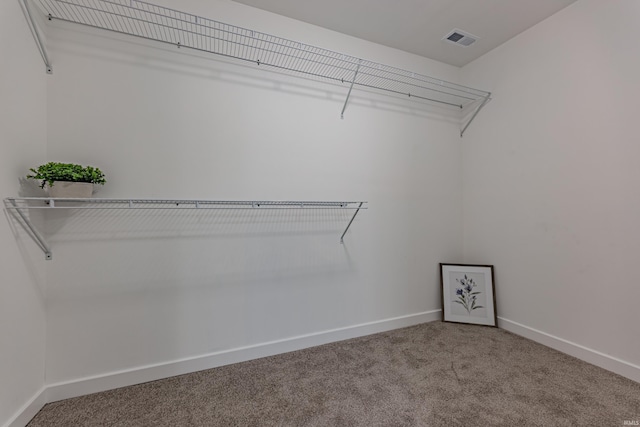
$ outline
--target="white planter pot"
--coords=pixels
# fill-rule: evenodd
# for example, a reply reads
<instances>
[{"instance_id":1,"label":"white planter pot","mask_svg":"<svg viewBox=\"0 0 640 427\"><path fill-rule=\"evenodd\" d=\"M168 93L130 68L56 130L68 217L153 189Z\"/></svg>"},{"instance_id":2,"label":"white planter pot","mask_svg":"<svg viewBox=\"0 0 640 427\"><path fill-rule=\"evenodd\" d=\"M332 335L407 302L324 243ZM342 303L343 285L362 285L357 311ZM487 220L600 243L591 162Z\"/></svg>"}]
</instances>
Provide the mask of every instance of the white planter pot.
<instances>
[{"instance_id":1,"label":"white planter pot","mask_svg":"<svg viewBox=\"0 0 640 427\"><path fill-rule=\"evenodd\" d=\"M93 191L93 183L60 181L54 181L53 185L48 188L50 197L57 198L91 198Z\"/></svg>"}]
</instances>

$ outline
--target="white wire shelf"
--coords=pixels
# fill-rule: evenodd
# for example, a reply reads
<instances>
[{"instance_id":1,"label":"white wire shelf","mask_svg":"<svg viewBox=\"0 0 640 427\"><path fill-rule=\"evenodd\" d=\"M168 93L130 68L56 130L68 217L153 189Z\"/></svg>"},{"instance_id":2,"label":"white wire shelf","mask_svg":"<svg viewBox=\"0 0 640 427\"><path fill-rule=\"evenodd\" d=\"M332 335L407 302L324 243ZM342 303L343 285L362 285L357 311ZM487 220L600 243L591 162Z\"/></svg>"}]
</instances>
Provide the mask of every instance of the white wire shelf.
<instances>
[{"instance_id":1,"label":"white wire shelf","mask_svg":"<svg viewBox=\"0 0 640 427\"><path fill-rule=\"evenodd\" d=\"M354 211L340 238L340 243L344 243L344 238L359 211L368 209L368 202L364 201L230 201L204 200L162 199L119 199L97 198L61 198L39 197L10 197L4 199L5 209L12 214L33 240L43 251L47 260L52 259L52 252L46 240L34 225L28 212L30 210L85 210L89 209L112 210L153 210L164 209L233 210L241 209L262 210L282 209L286 210L301 209L333 209Z\"/></svg>"},{"instance_id":2,"label":"white wire shelf","mask_svg":"<svg viewBox=\"0 0 640 427\"><path fill-rule=\"evenodd\" d=\"M308 75L347 85L349 89L342 111L343 116L353 87L368 88L451 107L466 112L461 128L461 135L490 97L490 92L467 87L413 72L271 35L201 17L137 0L23 0L29 17L30 15L26 1L35 1L48 18L70 22L232 58L282 70ZM36 38L49 72L51 68L46 52L36 33Z\"/></svg>"},{"instance_id":3,"label":"white wire shelf","mask_svg":"<svg viewBox=\"0 0 640 427\"><path fill-rule=\"evenodd\" d=\"M170 199L123 199L101 198L62 198L40 197L25 197L21 198L6 198L5 201L27 203L21 207L32 209L157 209L368 209L360 205L368 202L356 201L227 201ZM11 210L17 208L10 206Z\"/></svg>"}]
</instances>

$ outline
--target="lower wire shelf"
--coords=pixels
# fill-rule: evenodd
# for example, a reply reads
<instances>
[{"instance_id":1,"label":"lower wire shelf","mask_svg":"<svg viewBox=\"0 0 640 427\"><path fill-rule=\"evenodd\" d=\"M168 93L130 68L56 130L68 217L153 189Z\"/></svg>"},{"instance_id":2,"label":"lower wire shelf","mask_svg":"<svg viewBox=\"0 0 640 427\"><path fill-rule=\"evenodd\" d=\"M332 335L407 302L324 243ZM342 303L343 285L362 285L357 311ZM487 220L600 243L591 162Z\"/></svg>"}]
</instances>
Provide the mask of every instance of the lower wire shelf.
<instances>
[{"instance_id":1,"label":"lower wire shelf","mask_svg":"<svg viewBox=\"0 0 640 427\"><path fill-rule=\"evenodd\" d=\"M160 199L122 199L100 198L62 198L40 197L10 197L4 199L5 209L13 216L45 254L47 260L52 259L52 251L46 240L33 224L27 211L34 210L86 210L90 209L111 210L121 210L134 209L138 210L179 209L220 210L250 209L254 210L277 209L328 209L351 210L353 214L340 237L340 243L344 243L344 237L360 210L367 209L368 202L364 201L267 201L263 200L243 201Z\"/></svg>"}]
</instances>

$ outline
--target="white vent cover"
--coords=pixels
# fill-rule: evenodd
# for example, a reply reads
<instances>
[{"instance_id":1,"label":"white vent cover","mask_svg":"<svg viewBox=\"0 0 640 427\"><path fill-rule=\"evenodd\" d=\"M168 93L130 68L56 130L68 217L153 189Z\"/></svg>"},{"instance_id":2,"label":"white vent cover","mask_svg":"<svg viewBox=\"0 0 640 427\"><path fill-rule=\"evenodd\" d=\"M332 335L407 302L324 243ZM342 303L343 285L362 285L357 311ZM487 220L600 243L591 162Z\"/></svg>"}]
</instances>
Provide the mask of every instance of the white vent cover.
<instances>
[{"instance_id":1,"label":"white vent cover","mask_svg":"<svg viewBox=\"0 0 640 427\"><path fill-rule=\"evenodd\" d=\"M471 45L476 42L480 38L464 31L458 29L454 29L442 38L446 41L460 46L467 47Z\"/></svg>"}]
</instances>

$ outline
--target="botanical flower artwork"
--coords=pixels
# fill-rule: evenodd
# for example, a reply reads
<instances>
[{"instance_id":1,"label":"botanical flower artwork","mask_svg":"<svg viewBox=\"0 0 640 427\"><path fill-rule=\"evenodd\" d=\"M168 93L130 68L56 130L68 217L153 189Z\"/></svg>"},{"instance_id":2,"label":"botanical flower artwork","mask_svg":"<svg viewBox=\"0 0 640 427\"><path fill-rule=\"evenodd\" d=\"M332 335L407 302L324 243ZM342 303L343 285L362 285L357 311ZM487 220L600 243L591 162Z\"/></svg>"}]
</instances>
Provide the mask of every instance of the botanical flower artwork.
<instances>
[{"instance_id":1,"label":"botanical flower artwork","mask_svg":"<svg viewBox=\"0 0 640 427\"><path fill-rule=\"evenodd\" d=\"M449 264L441 263L442 305L442 320L446 322L453 322L497 327L497 313L495 303L495 293L493 265L459 264Z\"/></svg>"},{"instance_id":2,"label":"botanical flower artwork","mask_svg":"<svg viewBox=\"0 0 640 427\"><path fill-rule=\"evenodd\" d=\"M486 317L486 293L484 279L484 275L475 273L452 273L450 278L452 298L451 310L452 314L479 317Z\"/></svg>"}]
</instances>

